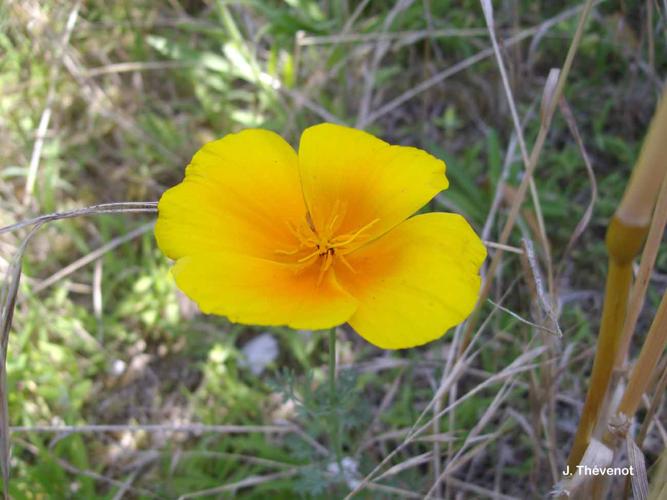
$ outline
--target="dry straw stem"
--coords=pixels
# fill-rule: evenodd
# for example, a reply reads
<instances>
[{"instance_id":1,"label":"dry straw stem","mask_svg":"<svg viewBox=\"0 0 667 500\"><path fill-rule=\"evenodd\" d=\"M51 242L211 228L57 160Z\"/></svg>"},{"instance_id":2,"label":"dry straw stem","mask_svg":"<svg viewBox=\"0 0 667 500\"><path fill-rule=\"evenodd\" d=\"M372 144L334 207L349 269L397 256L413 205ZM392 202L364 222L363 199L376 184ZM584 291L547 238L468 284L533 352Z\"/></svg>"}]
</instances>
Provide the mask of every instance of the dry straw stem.
<instances>
[{"instance_id":1,"label":"dry straw stem","mask_svg":"<svg viewBox=\"0 0 667 500\"><path fill-rule=\"evenodd\" d=\"M21 221L11 225L0 228L0 234L12 232L22 228L53 221L83 216L109 214L126 213L157 213L157 202L149 201L151 202L120 202L100 204L87 207L52 213Z\"/></svg>"},{"instance_id":2,"label":"dry straw stem","mask_svg":"<svg viewBox=\"0 0 667 500\"><path fill-rule=\"evenodd\" d=\"M10 454L10 435L6 381L7 377L6 368L7 349L18 289L20 283L22 262L25 251L29 242L43 224L53 221L81 216L115 213L149 212L153 213L157 211L157 202L129 202L104 204L45 215L0 228L0 234L11 232L26 227L31 227L30 231L18 247L11 264L8 268L0 295L1 314L0 319L0 461L0 471L2 475L4 496L8 499L9 466Z\"/></svg>"},{"instance_id":3,"label":"dry straw stem","mask_svg":"<svg viewBox=\"0 0 667 500\"><path fill-rule=\"evenodd\" d=\"M664 364L663 362L664 368L662 374L656 386L653 398L647 411L641 427L636 439L637 445L641 448L648 432L651 424L661 404L667 388L667 357Z\"/></svg>"},{"instance_id":4,"label":"dry straw stem","mask_svg":"<svg viewBox=\"0 0 667 500\"><path fill-rule=\"evenodd\" d=\"M432 76L383 105L368 115L364 121L357 124L358 128L364 128L375 122L381 117L397 108L407 101L456 74L485 59L494 55L493 47L489 47L464 60L457 63ZM505 48L515 45L528 38L542 33L578 13L582 10L582 6L578 5L564 11L560 14L534 27L524 30L502 42ZM586 3L582 17L586 18L592 6L600 3L604 0L594 0Z\"/></svg>"},{"instance_id":5,"label":"dry straw stem","mask_svg":"<svg viewBox=\"0 0 667 500\"><path fill-rule=\"evenodd\" d=\"M503 370L477 386L439 412L418 428L415 424L402 443L385 457L345 498L349 499L367 486L369 482L373 480L381 469L394 457L408 445L414 441L432 426L433 422L451 411L467 400L472 398L487 387L514 377L520 373L532 370L538 365L532 362L544 352L545 348L541 346L530 350L517 357L512 363ZM463 373L462 367L470 361L460 358L455 365L449 383L441 387L443 394ZM432 408L435 398L421 414L424 415ZM441 397L440 393L436 397Z\"/></svg>"},{"instance_id":6,"label":"dry straw stem","mask_svg":"<svg viewBox=\"0 0 667 500\"><path fill-rule=\"evenodd\" d=\"M364 73L364 88L359 107L357 122L357 126L363 123L367 123L366 120L369 113L372 100L376 75L382 59L389 49L389 42L385 40L381 40L376 44L374 53L369 66ZM388 32L395 19L398 15L412 4L415 0L398 0L390 11L386 17L382 27L382 33Z\"/></svg>"},{"instance_id":7,"label":"dry straw stem","mask_svg":"<svg viewBox=\"0 0 667 500\"><path fill-rule=\"evenodd\" d=\"M562 93L583 34L587 19L595 2L591 0L587 0L582 12L574 35L552 96L545 105L545 112L542 118L538 134L529 158L529 162L513 202L506 222L502 230L498 243L502 245L507 244L531 179L537 165L558 102ZM504 252L500 248L492 259L474 312L467 323L461 346L462 351L466 347L477 324L481 305L487 300L493 280Z\"/></svg>"},{"instance_id":8,"label":"dry straw stem","mask_svg":"<svg viewBox=\"0 0 667 500\"><path fill-rule=\"evenodd\" d=\"M193 498L198 498L207 496L211 496L227 492L231 492L233 495L236 494L237 490L250 487L269 482L292 477L298 473L298 468L292 468L292 469L280 472L269 474L262 476L250 476L239 481L212 488L198 491L182 495L178 497L178 500L183 500Z\"/></svg>"},{"instance_id":9,"label":"dry straw stem","mask_svg":"<svg viewBox=\"0 0 667 500\"><path fill-rule=\"evenodd\" d=\"M316 36L316 35L309 36L305 34L298 38L297 44L301 46L336 44L342 44L365 43L383 41L401 41L405 43L415 43L424 39L478 37L486 35L486 30L479 28L457 29L459 28L450 28L448 29L431 29L421 30L368 33L344 33L333 35Z\"/></svg>"},{"instance_id":10,"label":"dry straw stem","mask_svg":"<svg viewBox=\"0 0 667 500\"><path fill-rule=\"evenodd\" d=\"M667 448L665 448L660 457L655 471L653 475L654 478L649 495L649 500L664 500L667 496Z\"/></svg>"},{"instance_id":11,"label":"dry straw stem","mask_svg":"<svg viewBox=\"0 0 667 500\"><path fill-rule=\"evenodd\" d=\"M615 214L624 224L637 227L643 227L649 224L661 182L667 170L667 143L665 139L667 135L667 88L665 88L643 145L640 155L625 192L620 205Z\"/></svg>"},{"instance_id":12,"label":"dry straw stem","mask_svg":"<svg viewBox=\"0 0 667 500\"><path fill-rule=\"evenodd\" d=\"M570 468L574 468L578 464L585 452L603 404L616 356L625 314L630 285L632 280L632 258L640 248L644 233L634 234L630 226L619 225L618 219L614 217L608 230L606 242L610 256L603 309L597 347L588 391L568 461ZM638 242L633 249L623 245L623 241ZM619 251L625 248L636 251L619 254ZM626 236L625 240L618 238Z\"/></svg>"},{"instance_id":13,"label":"dry straw stem","mask_svg":"<svg viewBox=\"0 0 667 500\"><path fill-rule=\"evenodd\" d=\"M632 281L632 261L640 250L648 230L648 224L654 209L660 186L664 185L667 151L667 142L663 141L667 133L667 101L664 94L651 125L639 158L621 202L608 228L606 242L609 255L609 264L603 309L597 347L588 391L579 424L567 463L572 469L579 463L587 447L591 436L598 422L614 367L618 362L619 355L625 358L623 343L629 343L630 331L624 335L629 292ZM638 282L629 319L632 323L627 326L633 330L643 301L646 285ZM657 246L664 227L662 218L667 207L660 206L655 212L653 223L653 240L658 239ZM650 275L653 266L651 254L658 249L652 246L646 250L643 273ZM660 202L667 203L667 194L662 193Z\"/></svg>"},{"instance_id":14,"label":"dry straw stem","mask_svg":"<svg viewBox=\"0 0 667 500\"><path fill-rule=\"evenodd\" d=\"M642 396L647 389L655 371L659 358L667 345L667 293L664 294L637 361L631 373L629 381L619 407L618 412L630 418L636 413Z\"/></svg>"},{"instance_id":15,"label":"dry straw stem","mask_svg":"<svg viewBox=\"0 0 667 500\"><path fill-rule=\"evenodd\" d=\"M149 222L121 236L117 237L82 257L64 267L45 279L36 284L32 289L32 293L36 294L44 290L83 267L94 261L100 262L98 259L108 252L123 244L132 240L150 231L154 226L154 222Z\"/></svg>"},{"instance_id":16,"label":"dry straw stem","mask_svg":"<svg viewBox=\"0 0 667 500\"><path fill-rule=\"evenodd\" d=\"M509 106L512 119L520 149L522 159L526 170L529 168L530 160L524 136L515 101L505 66L500 50L495 33L495 27L493 11L493 6L490 0L481 0L481 4L489 33L504 89ZM545 226L538 194L534 180L531 175L529 179L529 186L537 218L539 235L546 258L550 288L551 292L552 275L550 251Z\"/></svg>"},{"instance_id":17,"label":"dry straw stem","mask_svg":"<svg viewBox=\"0 0 667 500\"><path fill-rule=\"evenodd\" d=\"M615 368L618 370L622 369L626 359L631 338L635 330L638 319L644 303L648 286L667 221L667 176L665 172L667 161L663 159L662 163L641 167L647 170L654 169L656 173L652 184L660 188L657 202L644 249L641 258L640 268L630 295L630 301L622 333L622 337L616 361ZM667 99L664 95L655 121L663 120L664 134L654 136L662 138L667 137ZM648 139L644 149L651 149ZM658 182L658 176L662 176L662 183ZM646 186L641 186L635 190L642 189ZM667 155L667 146L663 154ZM637 179L644 179L638 175ZM661 140L665 139L654 139L654 141ZM648 174L643 177L649 178ZM654 125L652 129L658 128Z\"/></svg>"},{"instance_id":18,"label":"dry straw stem","mask_svg":"<svg viewBox=\"0 0 667 500\"><path fill-rule=\"evenodd\" d=\"M596 178L593 170L592 163L585 147L584 142L580 133L573 113L564 96L559 102L559 106L562 116L565 120L572 135L575 139L585 166L587 175L591 186L591 194L589 202L583 215L572 234L562 254L556 275L555 281L558 282L560 274L569 255L576 242L583 233L590 222L597 199L598 191Z\"/></svg>"},{"instance_id":19,"label":"dry straw stem","mask_svg":"<svg viewBox=\"0 0 667 500\"><path fill-rule=\"evenodd\" d=\"M530 169L530 160L522 126L502 55L496 37L493 10L493 6L490 0L480 0L502 82L508 103L525 170ZM554 372L556 366L548 361L555 351L555 340L550 336L543 341L550 347L550 352L545 352L543 356L544 362L541 370L542 376L542 385L547 389L545 403L549 417L545 421L544 429L547 443L550 471L555 482L558 477L558 465L554 451L556 447L555 418L555 379ZM551 299L547 299L543 289L536 259L532 250L532 245L524 240L524 251L521 256L523 262L529 261L539 302L551 323L557 332L540 324L533 327L561 336L557 315L554 311L551 303ZM537 231L546 262L548 287L551 297L555 296L551 254L537 189L532 175L529 179L529 187L537 221ZM544 319L540 313L540 323L545 323ZM554 83L558 82L556 76ZM512 311L506 311L513 315Z\"/></svg>"},{"instance_id":20,"label":"dry straw stem","mask_svg":"<svg viewBox=\"0 0 667 500\"><path fill-rule=\"evenodd\" d=\"M56 93L56 83L58 79L61 67L61 63L54 60L51 65L48 88L45 107L40 119L27 175L23 203L25 206L29 203L31 199L37 177L38 170L42 152L52 112L52 106ZM59 43L58 55L54 55L54 59L61 60L66 46L67 46L77 20L81 2L76 2L68 17L62 37Z\"/></svg>"},{"instance_id":21,"label":"dry straw stem","mask_svg":"<svg viewBox=\"0 0 667 500\"><path fill-rule=\"evenodd\" d=\"M544 291L539 267L531 241L524 238L521 243L525 251L521 256L520 260L534 306L533 310L539 324L543 325L549 322L558 330L552 330L554 335L543 337L543 342L549 349L544 353L542 366L539 372L540 380L535 380L532 385L539 387L540 394L533 396L540 408L535 409L543 418L536 418L543 429L546 440L547 456L553 481L558 481L560 467L555 451L558 447L556 439L556 412L557 374L558 369L557 364L554 360L557 356L557 348L556 337L562 337L562 332L559 327L557 315L553 308ZM541 460L541 450L537 449L535 467L539 467Z\"/></svg>"},{"instance_id":22,"label":"dry straw stem","mask_svg":"<svg viewBox=\"0 0 667 500\"><path fill-rule=\"evenodd\" d=\"M76 476L84 476L105 484L119 487L119 492L124 490L135 494L137 498L158 498L160 497L151 491L141 488L133 486L127 481L123 482L89 470L76 467L70 463L56 456L51 449L40 448L24 440L19 439L18 442L23 449L28 451L37 460L44 460L45 453L49 459L54 461L67 472ZM130 479L134 479L138 471L130 474ZM123 497L116 494L114 499Z\"/></svg>"},{"instance_id":23,"label":"dry straw stem","mask_svg":"<svg viewBox=\"0 0 667 500\"><path fill-rule=\"evenodd\" d=\"M122 432L181 433L195 434L208 433L231 434L260 433L285 433L298 432L298 427L291 425L215 425L193 424L100 424L98 425L51 426L18 426L9 428L12 433L43 433L66 434L89 433Z\"/></svg>"},{"instance_id":24,"label":"dry straw stem","mask_svg":"<svg viewBox=\"0 0 667 500\"><path fill-rule=\"evenodd\" d=\"M544 289L543 283L539 266L533 245L531 239L523 238L521 242L523 250L520 260L522 264L531 295L535 303L539 308L541 323L548 319L551 328L535 325L538 329L548 332L560 338L563 334L558 321L558 315L553 306L552 302Z\"/></svg>"},{"instance_id":25,"label":"dry straw stem","mask_svg":"<svg viewBox=\"0 0 667 500\"><path fill-rule=\"evenodd\" d=\"M432 498L437 490L440 483L455 469L459 466L459 461L469 445L472 439L476 438L495 415L500 406L511 393L514 386L512 379L507 379L501 388L496 394L493 401L487 408L474 427L467 435L465 440L454 457L449 460L445 469L439 476L437 476L434 483L426 495L426 498Z\"/></svg>"},{"instance_id":26,"label":"dry straw stem","mask_svg":"<svg viewBox=\"0 0 667 500\"><path fill-rule=\"evenodd\" d=\"M0 295L1 314L0 319L0 438L0 469L2 476L4 498L9 498L8 493L10 449L9 417L8 404L6 361L9 337L20 280L23 255L30 240L40 228L41 223L37 223L32 229L20 245L7 271Z\"/></svg>"}]
</instances>

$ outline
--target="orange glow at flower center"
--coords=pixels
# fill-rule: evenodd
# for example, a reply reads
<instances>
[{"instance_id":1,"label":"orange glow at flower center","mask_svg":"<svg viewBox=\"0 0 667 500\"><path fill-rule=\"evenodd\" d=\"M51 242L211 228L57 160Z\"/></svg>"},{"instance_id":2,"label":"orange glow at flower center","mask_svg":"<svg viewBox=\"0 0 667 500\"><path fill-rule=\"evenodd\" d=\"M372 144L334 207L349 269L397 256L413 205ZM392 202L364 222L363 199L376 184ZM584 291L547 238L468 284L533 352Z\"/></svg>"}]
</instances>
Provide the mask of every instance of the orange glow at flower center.
<instances>
[{"instance_id":1,"label":"orange glow at flower center","mask_svg":"<svg viewBox=\"0 0 667 500\"><path fill-rule=\"evenodd\" d=\"M355 250L368 241L366 231L380 220L376 219L351 232L342 233L340 229L347 210L337 201L333 207L330 215L322 225L316 226L310 213L306 213L304 218L299 224L289 223L289 229L292 235L296 237L297 247L288 250L278 249L275 254L287 256L289 261L296 265L297 272L307 268L314 264L319 266L318 284L322 279L326 272L331 268L335 261L339 261L353 272L357 272L350 264L345 255Z\"/></svg>"}]
</instances>

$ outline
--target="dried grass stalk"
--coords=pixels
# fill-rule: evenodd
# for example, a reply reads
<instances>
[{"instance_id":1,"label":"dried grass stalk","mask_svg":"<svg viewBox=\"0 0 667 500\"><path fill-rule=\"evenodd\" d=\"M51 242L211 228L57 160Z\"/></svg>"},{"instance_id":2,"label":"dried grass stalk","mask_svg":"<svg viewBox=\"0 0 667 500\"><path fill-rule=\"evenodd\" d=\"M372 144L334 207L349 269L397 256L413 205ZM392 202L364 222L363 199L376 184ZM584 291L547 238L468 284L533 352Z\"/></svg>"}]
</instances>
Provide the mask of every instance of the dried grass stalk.
<instances>
[{"instance_id":1,"label":"dried grass stalk","mask_svg":"<svg viewBox=\"0 0 667 500\"><path fill-rule=\"evenodd\" d=\"M625 363L631 339L636 327L637 321L643 306L651 275L667 222L667 176L664 176L662 182L658 199L648 234L646 244L642 253L639 271L630 295L630 301L624 325L615 368L620 371Z\"/></svg>"},{"instance_id":2,"label":"dried grass stalk","mask_svg":"<svg viewBox=\"0 0 667 500\"><path fill-rule=\"evenodd\" d=\"M628 384L618 409L618 412L628 417L633 417L638 407L642 396L647 389L654 375L658 361L667 344L667 293L664 294L641 351L639 357L632 370Z\"/></svg>"},{"instance_id":3,"label":"dried grass stalk","mask_svg":"<svg viewBox=\"0 0 667 500\"><path fill-rule=\"evenodd\" d=\"M21 276L22 262L28 243L41 227L45 223L57 220L82 216L114 213L143 212L153 213L157 211L157 202L128 202L103 204L84 208L44 215L4 227L0 229L0 234L14 231L26 227L31 227L30 231L20 244L7 271L2 289L0 293L0 306L2 307L0 317L0 472L2 476L4 497L9 498L8 494L10 450L10 434L6 379L6 361L9 338Z\"/></svg>"},{"instance_id":4,"label":"dried grass stalk","mask_svg":"<svg viewBox=\"0 0 667 500\"><path fill-rule=\"evenodd\" d=\"M632 260L641 247L646 229L638 231L637 228L623 224L618 218L614 217L608 230L606 242L609 253L609 263L602 317L589 388L568 460L569 467L574 469L583 457L603 406L619 345L624 321L630 287L632 280Z\"/></svg>"},{"instance_id":5,"label":"dried grass stalk","mask_svg":"<svg viewBox=\"0 0 667 500\"><path fill-rule=\"evenodd\" d=\"M626 224L638 227L647 226L651 217L661 183L667 171L667 144L664 140L667 136L667 87L662 95L642 148L637 162L619 207L616 212L616 216Z\"/></svg>"},{"instance_id":6,"label":"dried grass stalk","mask_svg":"<svg viewBox=\"0 0 667 500\"><path fill-rule=\"evenodd\" d=\"M659 459L658 463L653 474L653 480L651 484L651 488L649 494L649 500L659 500L667 498L667 448L666 448Z\"/></svg>"},{"instance_id":7,"label":"dried grass stalk","mask_svg":"<svg viewBox=\"0 0 667 500\"><path fill-rule=\"evenodd\" d=\"M613 369L624 346L623 335L632 276L632 261L639 252L649 229L649 223L667 167L667 142L663 140L667 133L667 91L666 89L651 124L638 160L621 202L611 221L607 232L606 243L609 255L609 263L602 317L597 346L589 388L579 424L568 460L571 469L578 464L587 448L592 434L600 419ZM656 209L655 220L661 215Z\"/></svg>"}]
</instances>

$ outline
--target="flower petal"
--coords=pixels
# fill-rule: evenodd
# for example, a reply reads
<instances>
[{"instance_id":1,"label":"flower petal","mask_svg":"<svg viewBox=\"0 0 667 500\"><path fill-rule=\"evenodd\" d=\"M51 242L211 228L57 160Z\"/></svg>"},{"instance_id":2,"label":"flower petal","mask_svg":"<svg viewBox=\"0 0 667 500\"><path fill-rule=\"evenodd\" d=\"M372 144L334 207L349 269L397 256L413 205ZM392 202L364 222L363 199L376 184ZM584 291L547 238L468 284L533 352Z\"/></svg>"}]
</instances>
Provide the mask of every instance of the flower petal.
<instances>
[{"instance_id":1,"label":"flower petal","mask_svg":"<svg viewBox=\"0 0 667 500\"><path fill-rule=\"evenodd\" d=\"M305 198L315 226L321 229L334 217L336 211L343 214L339 221L341 234L350 233L372 223L367 233L368 239L381 235L407 218L424 205L439 192L448 187L444 162L417 148L391 145L363 131L326 123L307 128L302 135L299 148L299 167Z\"/></svg>"},{"instance_id":2,"label":"flower petal","mask_svg":"<svg viewBox=\"0 0 667 500\"><path fill-rule=\"evenodd\" d=\"M292 247L296 239L289 229L289 221L302 220L306 212L298 174L297 156L292 147L273 131L249 129L206 144L196 153L187 169L184 181L164 193L158 205L159 215L155 230L156 239L161 250L172 259L214 251L229 251L271 259L278 247Z\"/></svg>"},{"instance_id":3,"label":"flower petal","mask_svg":"<svg viewBox=\"0 0 667 500\"><path fill-rule=\"evenodd\" d=\"M357 301L339 286L331 269L323 278L319 279L319 266L310 266L297 273L294 266L263 259L231 253L210 253L180 258L171 270L179 289L196 302L204 313L227 316L233 322L257 325L286 325L296 329L325 329L341 324L348 320L356 308Z\"/></svg>"},{"instance_id":4,"label":"flower petal","mask_svg":"<svg viewBox=\"0 0 667 500\"><path fill-rule=\"evenodd\" d=\"M359 301L359 307L348 323L366 340L380 348L399 349L420 345L439 338L451 327L460 323L469 315L476 303L481 282L478 270L486 256L486 250L481 241L463 217L454 214L430 213L411 218L381 237L345 257L354 272L346 266L337 264L335 268L337 277L344 288Z\"/></svg>"}]
</instances>

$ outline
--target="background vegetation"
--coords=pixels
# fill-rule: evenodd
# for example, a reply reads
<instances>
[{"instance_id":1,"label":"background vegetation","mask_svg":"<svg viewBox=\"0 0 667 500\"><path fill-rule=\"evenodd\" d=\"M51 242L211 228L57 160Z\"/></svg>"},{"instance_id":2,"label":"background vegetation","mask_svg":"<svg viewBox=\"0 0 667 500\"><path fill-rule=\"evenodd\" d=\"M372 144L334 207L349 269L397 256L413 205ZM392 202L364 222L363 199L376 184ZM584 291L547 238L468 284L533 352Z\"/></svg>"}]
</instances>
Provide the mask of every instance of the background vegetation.
<instances>
[{"instance_id":1,"label":"background vegetation","mask_svg":"<svg viewBox=\"0 0 667 500\"><path fill-rule=\"evenodd\" d=\"M326 383L326 334L234 326L222 318L202 316L175 288L151 233L153 215L107 215L57 222L44 227L29 245L8 352L7 373L13 452L11 494L17 498L189 498L202 494L256 498L339 498L401 444L383 474L358 495L363 498L421 498L428 493L449 498L545 497L557 480L577 424L592 360L605 271L604 230L625 185L659 95L667 67L665 7L661 2L598 2L590 18L564 93L594 170L589 172L564 116L557 112L535 175L536 195L525 202L510 245L518 249L522 238L532 241L537 255L527 270L518 253L508 252L497 277L490 302L471 349L458 365L452 361L460 331L423 348L397 352L380 351L343 327L339 332L339 363L345 367L341 378L360 398L340 401L344 422L344 478L336 477L316 395L303 394ZM325 120L363 127L390 142L421 147L446 160L451 187L432 202L430 209L461 212L489 242L496 240L524 169L482 8L477 1L196 0L89 2L9 0L0 5L0 227L38 214L107 202L155 200L181 177L192 154L206 141L249 126L276 130L295 145L302 128ZM579 2L505 0L495 3L495 27L529 148L540 126L540 103L549 69L562 66L579 14ZM556 301L562 339L533 325L543 313L534 289L536 271ZM243 348L264 332L276 340L276 358L259 374ZM667 282L667 252L660 252L640 333L644 332ZM642 449L650 466L667 442L664 403ZM6 270L24 232L0 235L0 270ZM418 437L405 441L409 431L452 402L456 404ZM79 426L70 433L53 429L62 425ZM542 384L546 372L554 375L549 386ZM542 217L547 240L539 236Z\"/></svg>"}]
</instances>

